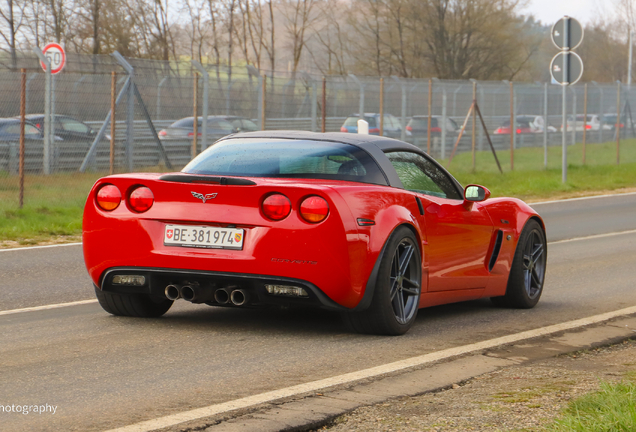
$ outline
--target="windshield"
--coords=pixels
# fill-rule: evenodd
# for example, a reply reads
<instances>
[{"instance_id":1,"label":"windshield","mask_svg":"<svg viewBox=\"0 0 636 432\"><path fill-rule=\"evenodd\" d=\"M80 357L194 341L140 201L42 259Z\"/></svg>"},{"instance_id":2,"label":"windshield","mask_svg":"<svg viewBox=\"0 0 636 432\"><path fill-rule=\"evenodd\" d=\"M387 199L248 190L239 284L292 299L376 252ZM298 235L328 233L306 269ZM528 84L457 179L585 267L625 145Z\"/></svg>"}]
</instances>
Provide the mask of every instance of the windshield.
<instances>
[{"instance_id":1,"label":"windshield","mask_svg":"<svg viewBox=\"0 0 636 432\"><path fill-rule=\"evenodd\" d=\"M268 139L247 138L243 139L231 139L219 142L202 153L188 164L182 171L183 173L228 176L299 178L345 180L367 183L387 185L385 177L377 164L365 151L349 144L302 140Z\"/></svg>"}]
</instances>

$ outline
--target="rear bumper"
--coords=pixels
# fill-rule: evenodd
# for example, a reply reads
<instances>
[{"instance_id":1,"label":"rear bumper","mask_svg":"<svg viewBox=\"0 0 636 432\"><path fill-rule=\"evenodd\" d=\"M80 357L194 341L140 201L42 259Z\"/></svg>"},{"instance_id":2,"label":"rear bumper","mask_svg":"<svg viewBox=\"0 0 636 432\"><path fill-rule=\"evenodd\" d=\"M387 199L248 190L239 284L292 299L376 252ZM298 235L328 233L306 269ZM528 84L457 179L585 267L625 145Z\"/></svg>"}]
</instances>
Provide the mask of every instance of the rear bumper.
<instances>
[{"instance_id":1,"label":"rear bumper","mask_svg":"<svg viewBox=\"0 0 636 432\"><path fill-rule=\"evenodd\" d=\"M236 273L177 269L148 268L140 267L114 267L105 271L100 281L99 288L104 291L128 294L138 293L165 297L165 287L170 284L197 284L201 289L213 292L218 289L241 289L247 291L250 296L250 306L265 306L269 305L288 306L310 306L337 311L344 311L349 310L331 300L322 290L310 282L298 279L275 276ZM265 286L269 285L284 285L300 287L307 291L308 297L293 297L272 295L268 293ZM141 275L145 277L145 284L141 286L133 286L113 285L112 280L115 275Z\"/></svg>"}]
</instances>

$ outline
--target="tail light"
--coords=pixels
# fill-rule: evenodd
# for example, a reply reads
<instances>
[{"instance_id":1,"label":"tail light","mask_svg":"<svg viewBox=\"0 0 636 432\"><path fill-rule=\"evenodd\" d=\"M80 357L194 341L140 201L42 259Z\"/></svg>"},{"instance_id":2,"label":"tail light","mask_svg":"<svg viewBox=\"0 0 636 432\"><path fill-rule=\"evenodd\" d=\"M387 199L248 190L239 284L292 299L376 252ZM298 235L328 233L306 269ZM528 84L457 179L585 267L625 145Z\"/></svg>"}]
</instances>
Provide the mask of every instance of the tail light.
<instances>
[{"instance_id":1,"label":"tail light","mask_svg":"<svg viewBox=\"0 0 636 432\"><path fill-rule=\"evenodd\" d=\"M120 204L122 195L119 189L115 186L111 184L108 184L101 187L98 191L96 195L96 202L100 208L106 211L111 211L117 208Z\"/></svg>"},{"instance_id":2,"label":"tail light","mask_svg":"<svg viewBox=\"0 0 636 432\"><path fill-rule=\"evenodd\" d=\"M166 130L162 130L157 134L160 136L165 136L167 135L167 131Z\"/></svg>"},{"instance_id":3,"label":"tail light","mask_svg":"<svg viewBox=\"0 0 636 432\"><path fill-rule=\"evenodd\" d=\"M521 130L522 129L517 129L516 132L518 134L522 133Z\"/></svg>"},{"instance_id":4,"label":"tail light","mask_svg":"<svg viewBox=\"0 0 636 432\"><path fill-rule=\"evenodd\" d=\"M406 130L412 132L412 127L411 125L407 125L406 128Z\"/></svg>"},{"instance_id":5,"label":"tail light","mask_svg":"<svg viewBox=\"0 0 636 432\"><path fill-rule=\"evenodd\" d=\"M280 194L273 194L264 199L262 206L262 210L264 215L268 218L272 220L277 221L281 220L287 217L291 210L291 203L289 199L284 195Z\"/></svg>"},{"instance_id":6,"label":"tail light","mask_svg":"<svg viewBox=\"0 0 636 432\"><path fill-rule=\"evenodd\" d=\"M375 133L379 133L379 128L371 128L370 130L369 128L369 133L371 134Z\"/></svg>"},{"instance_id":7,"label":"tail light","mask_svg":"<svg viewBox=\"0 0 636 432\"><path fill-rule=\"evenodd\" d=\"M503 132L502 128L497 128L499 129L495 130L495 134L502 134Z\"/></svg>"},{"instance_id":8,"label":"tail light","mask_svg":"<svg viewBox=\"0 0 636 432\"><path fill-rule=\"evenodd\" d=\"M188 132L188 137L192 137L194 136L194 132L190 132L189 134ZM202 134L203 133L199 132L198 131L197 136L202 136Z\"/></svg>"},{"instance_id":9,"label":"tail light","mask_svg":"<svg viewBox=\"0 0 636 432\"><path fill-rule=\"evenodd\" d=\"M140 186L133 190L129 196L128 202L131 208L132 209L137 212L144 212L151 208L154 202L154 196L151 190L144 186Z\"/></svg>"},{"instance_id":10,"label":"tail light","mask_svg":"<svg viewBox=\"0 0 636 432\"><path fill-rule=\"evenodd\" d=\"M441 128L439 127L433 127L432 129L431 127L431 132L437 132L441 133Z\"/></svg>"},{"instance_id":11,"label":"tail light","mask_svg":"<svg viewBox=\"0 0 636 432\"><path fill-rule=\"evenodd\" d=\"M344 126L342 126L340 130L342 132L348 132L348 129Z\"/></svg>"},{"instance_id":12,"label":"tail light","mask_svg":"<svg viewBox=\"0 0 636 432\"><path fill-rule=\"evenodd\" d=\"M585 128L588 130L592 129L592 126L588 124Z\"/></svg>"},{"instance_id":13,"label":"tail light","mask_svg":"<svg viewBox=\"0 0 636 432\"><path fill-rule=\"evenodd\" d=\"M300 213L303 219L307 221L307 222L316 223L323 221L327 216L329 212L329 206L326 200L318 196L312 196L305 199L301 204L300 209Z\"/></svg>"},{"instance_id":14,"label":"tail light","mask_svg":"<svg viewBox=\"0 0 636 432\"><path fill-rule=\"evenodd\" d=\"M624 126L623 122L622 124L621 122L619 125L619 128L623 128Z\"/></svg>"}]
</instances>

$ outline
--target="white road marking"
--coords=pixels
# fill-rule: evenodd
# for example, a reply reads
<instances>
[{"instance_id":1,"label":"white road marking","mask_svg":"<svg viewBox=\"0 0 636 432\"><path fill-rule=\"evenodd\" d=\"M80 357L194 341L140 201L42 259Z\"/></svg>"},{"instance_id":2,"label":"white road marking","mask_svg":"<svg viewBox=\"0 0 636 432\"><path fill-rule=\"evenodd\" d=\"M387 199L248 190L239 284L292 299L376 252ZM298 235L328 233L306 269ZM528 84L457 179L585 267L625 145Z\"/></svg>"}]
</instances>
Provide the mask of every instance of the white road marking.
<instances>
[{"instance_id":1,"label":"white road marking","mask_svg":"<svg viewBox=\"0 0 636 432\"><path fill-rule=\"evenodd\" d=\"M555 203L575 201L594 199L599 198L618 197L628 195L632 195L636 194L636 192L627 192L625 193L610 194L600 195L595 195L582 197L563 199L558 199L547 201L528 203L531 207L537 205L551 204Z\"/></svg>"},{"instance_id":2,"label":"white road marking","mask_svg":"<svg viewBox=\"0 0 636 432\"><path fill-rule=\"evenodd\" d=\"M350 373L280 389L247 397L154 419L107 431L108 432L146 432L169 427L182 423L274 401L279 399L298 395L374 377L450 358L500 346L518 342L584 326L598 323L626 315L636 314L636 306L615 311L523 332L492 339L468 345L448 349Z\"/></svg>"},{"instance_id":3,"label":"white road marking","mask_svg":"<svg viewBox=\"0 0 636 432\"><path fill-rule=\"evenodd\" d=\"M588 236L562 240L556 241L548 242L548 245L578 241L615 236L621 235L632 234L636 233L636 230L629 230L627 231L615 232Z\"/></svg>"},{"instance_id":4,"label":"white road marking","mask_svg":"<svg viewBox=\"0 0 636 432\"><path fill-rule=\"evenodd\" d=\"M16 314L20 313L38 311L45 310L62 308L67 307L88 304L95 303L98 301L95 299L89 299L91 300L86 300L64 303L54 304L32 307L17 309L10 310L0 311L0 316Z\"/></svg>"},{"instance_id":5,"label":"white road marking","mask_svg":"<svg viewBox=\"0 0 636 432\"><path fill-rule=\"evenodd\" d=\"M82 245L81 241L80 242L72 243L56 244L52 245L36 246L25 247L15 248L0 249L0 253L1 252L22 251L27 250L41 249L48 248L60 247L71 246Z\"/></svg>"}]
</instances>

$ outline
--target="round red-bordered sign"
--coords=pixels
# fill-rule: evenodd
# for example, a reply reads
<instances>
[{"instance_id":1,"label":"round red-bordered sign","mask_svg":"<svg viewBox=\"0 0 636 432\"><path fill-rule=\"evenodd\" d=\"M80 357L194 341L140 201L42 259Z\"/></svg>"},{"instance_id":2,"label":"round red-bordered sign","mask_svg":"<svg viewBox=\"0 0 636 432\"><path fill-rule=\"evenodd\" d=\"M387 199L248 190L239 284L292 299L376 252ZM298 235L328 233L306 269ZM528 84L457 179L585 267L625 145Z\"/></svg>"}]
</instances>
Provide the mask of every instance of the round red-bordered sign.
<instances>
[{"instance_id":1,"label":"round red-bordered sign","mask_svg":"<svg viewBox=\"0 0 636 432\"><path fill-rule=\"evenodd\" d=\"M65 65L66 61L65 51L62 46L56 43L48 43L42 51L44 55L48 58L51 66L51 73L54 74L61 72ZM46 65L40 61L42 69L46 72Z\"/></svg>"}]
</instances>

